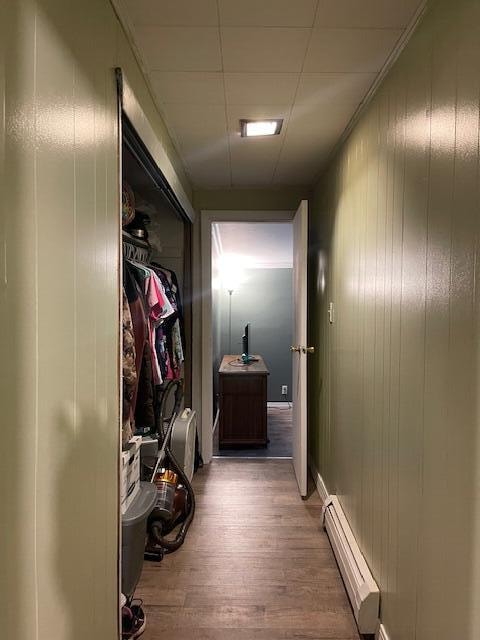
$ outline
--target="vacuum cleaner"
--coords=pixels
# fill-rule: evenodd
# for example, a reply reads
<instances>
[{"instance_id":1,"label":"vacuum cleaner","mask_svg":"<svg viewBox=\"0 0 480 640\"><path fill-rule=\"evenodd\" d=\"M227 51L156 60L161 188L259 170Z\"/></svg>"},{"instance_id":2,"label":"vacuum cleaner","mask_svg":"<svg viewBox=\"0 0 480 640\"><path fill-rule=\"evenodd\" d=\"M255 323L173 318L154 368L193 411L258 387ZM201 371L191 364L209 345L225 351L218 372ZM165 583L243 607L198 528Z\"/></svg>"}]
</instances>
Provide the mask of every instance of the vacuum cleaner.
<instances>
[{"instance_id":1,"label":"vacuum cleaner","mask_svg":"<svg viewBox=\"0 0 480 640\"><path fill-rule=\"evenodd\" d=\"M154 508L149 517L147 526L148 538L145 554L146 559L161 561L165 554L174 552L184 543L188 530L193 520L195 511L195 496L190 480L183 467L172 452L171 441L172 433L175 423L179 416L180 408L183 398L183 384L181 380L171 380L162 391L158 404L157 417L158 453L151 474L150 481L157 486L157 498ZM166 417L167 407L173 403L173 409L170 416ZM174 537L169 536L175 529L178 529Z\"/></svg>"}]
</instances>

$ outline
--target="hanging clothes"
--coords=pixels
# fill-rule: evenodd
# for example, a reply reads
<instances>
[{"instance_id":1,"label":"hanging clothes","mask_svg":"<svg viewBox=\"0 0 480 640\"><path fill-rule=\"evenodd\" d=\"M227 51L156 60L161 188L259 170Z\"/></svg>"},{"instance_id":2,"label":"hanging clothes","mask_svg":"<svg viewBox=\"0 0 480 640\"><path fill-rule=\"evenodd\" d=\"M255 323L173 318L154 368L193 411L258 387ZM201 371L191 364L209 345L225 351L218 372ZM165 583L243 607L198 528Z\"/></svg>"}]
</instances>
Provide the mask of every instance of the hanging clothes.
<instances>
[{"instance_id":1,"label":"hanging clothes","mask_svg":"<svg viewBox=\"0 0 480 640\"><path fill-rule=\"evenodd\" d=\"M130 423L133 430L136 428L135 415L137 397L140 378L140 374L144 357L144 348L147 341L147 331L146 308L145 302L141 291L138 286L133 273L132 266L128 261L124 261L124 289L128 302L132 323L134 342L136 379L130 404Z\"/></svg>"},{"instance_id":2,"label":"hanging clothes","mask_svg":"<svg viewBox=\"0 0 480 640\"><path fill-rule=\"evenodd\" d=\"M151 351L149 343L145 342L141 369L139 376L138 392L136 400L135 413L136 433L148 433L154 429L155 425L154 396L154 390L152 370Z\"/></svg>"},{"instance_id":3,"label":"hanging clothes","mask_svg":"<svg viewBox=\"0 0 480 640\"><path fill-rule=\"evenodd\" d=\"M180 295L180 291L176 274L172 271L156 263L152 263L152 267L162 283L165 293L174 311L162 326L163 332L162 340L157 343L157 358L163 359L162 368L167 371L167 379L179 379L182 374L182 368L184 360L184 353L183 349L184 337L182 305Z\"/></svg>"},{"instance_id":4,"label":"hanging clothes","mask_svg":"<svg viewBox=\"0 0 480 640\"><path fill-rule=\"evenodd\" d=\"M133 433L132 417L133 413L133 402L137 386L136 356L134 331L131 314L125 289L123 289L122 295L123 299L122 310L123 350L122 364L123 396L122 419L122 443L125 444L132 437Z\"/></svg>"},{"instance_id":5,"label":"hanging clothes","mask_svg":"<svg viewBox=\"0 0 480 640\"><path fill-rule=\"evenodd\" d=\"M155 336L156 330L161 321L174 314L174 310L168 298L161 282L154 270L146 266L133 261L129 261L134 276L139 287L143 291L147 312L147 323L149 342L151 350L151 358L154 382L156 384L161 384L163 380L155 346L156 340Z\"/></svg>"},{"instance_id":6,"label":"hanging clothes","mask_svg":"<svg viewBox=\"0 0 480 640\"><path fill-rule=\"evenodd\" d=\"M181 378L184 360L183 341L183 324L182 309L177 278L173 272L158 265L148 265L125 259L124 264L123 327L123 394L122 439L125 444L134 432L142 435L155 430L156 387L160 388L164 381Z\"/></svg>"}]
</instances>

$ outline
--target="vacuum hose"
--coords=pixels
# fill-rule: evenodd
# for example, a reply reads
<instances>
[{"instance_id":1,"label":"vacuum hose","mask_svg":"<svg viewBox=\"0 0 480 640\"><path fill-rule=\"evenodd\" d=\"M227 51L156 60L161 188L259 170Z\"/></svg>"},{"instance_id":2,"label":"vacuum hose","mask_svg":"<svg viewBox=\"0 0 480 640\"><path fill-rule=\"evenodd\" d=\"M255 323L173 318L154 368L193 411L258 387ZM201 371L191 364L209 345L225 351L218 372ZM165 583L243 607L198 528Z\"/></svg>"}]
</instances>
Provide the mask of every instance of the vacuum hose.
<instances>
[{"instance_id":1,"label":"vacuum hose","mask_svg":"<svg viewBox=\"0 0 480 640\"><path fill-rule=\"evenodd\" d=\"M181 479L187 491L188 496L189 508L187 515L180 528L174 540L169 540L162 535L162 521L158 520L153 522L150 529L154 542L170 553L176 551L184 543L187 532L193 520L195 509L195 498L192 486L183 470L175 458L168 446L165 449L166 457L170 460L171 466Z\"/></svg>"},{"instance_id":2,"label":"vacuum hose","mask_svg":"<svg viewBox=\"0 0 480 640\"><path fill-rule=\"evenodd\" d=\"M181 380L174 380L169 383L162 396L159 409L160 423L159 435L163 436L164 442L165 459L169 461L169 466L178 476L186 489L188 498L188 512L186 518L182 523L176 536L172 541L163 536L163 524L161 520L155 520L150 525L150 532L154 543L160 546L168 553L176 551L184 542L189 528L193 520L195 509L195 497L193 488L184 470L175 457L165 439L168 435L164 431L164 426L165 422L164 417L166 402L175 386L175 405L171 419L178 414L183 396L183 389Z\"/></svg>"}]
</instances>

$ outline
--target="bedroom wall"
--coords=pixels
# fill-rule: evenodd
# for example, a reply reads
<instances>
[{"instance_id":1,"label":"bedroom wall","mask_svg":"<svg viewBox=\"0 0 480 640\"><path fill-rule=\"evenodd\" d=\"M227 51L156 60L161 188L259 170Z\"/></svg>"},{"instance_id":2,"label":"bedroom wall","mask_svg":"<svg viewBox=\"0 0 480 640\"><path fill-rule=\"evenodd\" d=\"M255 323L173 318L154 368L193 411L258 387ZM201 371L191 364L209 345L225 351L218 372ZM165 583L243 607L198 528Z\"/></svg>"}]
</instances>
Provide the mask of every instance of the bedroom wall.
<instances>
[{"instance_id":1,"label":"bedroom wall","mask_svg":"<svg viewBox=\"0 0 480 640\"><path fill-rule=\"evenodd\" d=\"M290 349L292 342L292 311L293 307L292 290L292 268L250 268L245 270L244 280L232 294L232 352L229 346L229 293L224 289L212 290L212 311L214 319L214 335L218 335L218 340L214 347L214 387L218 377L218 368L222 359L225 354L242 354L242 337L245 325L250 322L250 342L249 347L251 354L258 354L263 357L269 370L267 398L269 402L291 401L292 383L292 359ZM288 385L288 393L286 399L281 393L282 385Z\"/></svg>"},{"instance_id":2,"label":"bedroom wall","mask_svg":"<svg viewBox=\"0 0 480 640\"><path fill-rule=\"evenodd\" d=\"M332 493L337 494L382 592L381 617L391 640L472 640L478 636L480 587L479 580L479 323L478 287L479 189L480 4L477 0L431 1L424 19L315 190L310 232L311 304L310 342L319 348L310 362L310 446L314 463ZM335 306L335 324L327 322L327 305L331 300Z\"/></svg>"}]
</instances>

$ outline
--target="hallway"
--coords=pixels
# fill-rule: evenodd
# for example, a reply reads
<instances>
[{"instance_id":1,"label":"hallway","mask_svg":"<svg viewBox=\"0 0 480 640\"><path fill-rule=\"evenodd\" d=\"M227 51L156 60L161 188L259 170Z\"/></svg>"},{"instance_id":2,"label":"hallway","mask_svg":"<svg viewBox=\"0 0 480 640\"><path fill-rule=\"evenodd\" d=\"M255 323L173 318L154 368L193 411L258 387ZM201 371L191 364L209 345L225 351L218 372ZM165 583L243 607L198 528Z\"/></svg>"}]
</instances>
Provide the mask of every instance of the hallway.
<instances>
[{"instance_id":1,"label":"hallway","mask_svg":"<svg viewBox=\"0 0 480 640\"><path fill-rule=\"evenodd\" d=\"M184 547L159 563L146 563L136 595L144 600L147 617L145 640L240 640L299 640L353 640L359 638L348 601L327 537L320 527L321 501L315 489L305 502L299 497L291 462L286 460L217 460L196 473L194 484L197 500L197 512Z\"/></svg>"},{"instance_id":2,"label":"hallway","mask_svg":"<svg viewBox=\"0 0 480 640\"><path fill-rule=\"evenodd\" d=\"M2 512L0 601L3 638L19 640L136 640L142 632L147 640L358 640L359 592L368 599L368 631L375 640L480 640L480 0L0 0L0 353L0 400L5 433L0 478ZM184 546L159 563L144 561L145 538L159 533L152 521L191 516L171 487L190 476L196 435L205 465L193 478L198 509ZM230 391L213 385L222 363L219 356L252 352L265 360L266 369L246 381L244 402L232 376ZM353 567L352 610L321 520L321 500L332 499L332 538L341 565L344 548ZM212 461L212 433L222 425L221 446L270 446L246 451L252 459L236 459L240 448ZM272 250L282 234L262 225L290 225L293 237L293 260L280 258ZM264 404L292 400L293 416L282 409L265 426ZM144 472L158 453L160 498ZM172 391L178 390L175 424L164 434ZM263 273L266 293L241 273L255 270ZM303 502L307 487L308 466L318 488ZM285 313L293 316L291 339L283 332ZM243 224L254 226L255 241L237 230ZM221 313L213 314L216 291L222 298ZM224 404L215 427L217 393ZM240 427L224 438L227 423Z\"/></svg>"}]
</instances>

